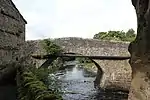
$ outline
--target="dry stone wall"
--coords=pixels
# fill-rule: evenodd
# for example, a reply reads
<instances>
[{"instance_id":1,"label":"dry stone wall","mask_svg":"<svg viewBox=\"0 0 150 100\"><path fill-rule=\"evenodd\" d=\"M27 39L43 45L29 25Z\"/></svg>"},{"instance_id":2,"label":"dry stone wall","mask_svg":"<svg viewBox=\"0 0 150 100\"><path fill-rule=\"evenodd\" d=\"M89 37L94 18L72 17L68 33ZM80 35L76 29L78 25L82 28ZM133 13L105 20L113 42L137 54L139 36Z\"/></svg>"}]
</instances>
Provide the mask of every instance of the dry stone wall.
<instances>
[{"instance_id":1,"label":"dry stone wall","mask_svg":"<svg viewBox=\"0 0 150 100\"><path fill-rule=\"evenodd\" d=\"M20 14L18 10L13 3L12 0L0 0L0 35L1 33L0 40L0 64L4 64L14 62L18 60L19 60L20 55L19 55L21 51L18 49L20 49L20 45L23 45L25 42L25 26L26 22L23 18L21 14Z\"/></svg>"}]
</instances>

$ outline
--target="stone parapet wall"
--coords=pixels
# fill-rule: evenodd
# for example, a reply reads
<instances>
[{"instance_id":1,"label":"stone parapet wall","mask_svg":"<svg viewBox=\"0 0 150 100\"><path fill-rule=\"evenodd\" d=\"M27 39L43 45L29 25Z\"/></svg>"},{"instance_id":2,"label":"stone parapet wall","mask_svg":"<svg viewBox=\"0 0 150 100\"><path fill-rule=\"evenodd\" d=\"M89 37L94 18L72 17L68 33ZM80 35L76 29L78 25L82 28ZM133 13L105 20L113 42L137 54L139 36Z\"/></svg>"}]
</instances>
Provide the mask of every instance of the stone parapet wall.
<instances>
[{"instance_id":1,"label":"stone parapet wall","mask_svg":"<svg viewBox=\"0 0 150 100\"><path fill-rule=\"evenodd\" d=\"M65 52L81 53L79 54L90 56L90 55L95 56L99 55L102 56L125 56L130 55L127 48L128 48L129 43L119 42L103 41L98 40L94 39L90 39L74 38L59 38L54 40L55 43L63 48Z\"/></svg>"}]
</instances>

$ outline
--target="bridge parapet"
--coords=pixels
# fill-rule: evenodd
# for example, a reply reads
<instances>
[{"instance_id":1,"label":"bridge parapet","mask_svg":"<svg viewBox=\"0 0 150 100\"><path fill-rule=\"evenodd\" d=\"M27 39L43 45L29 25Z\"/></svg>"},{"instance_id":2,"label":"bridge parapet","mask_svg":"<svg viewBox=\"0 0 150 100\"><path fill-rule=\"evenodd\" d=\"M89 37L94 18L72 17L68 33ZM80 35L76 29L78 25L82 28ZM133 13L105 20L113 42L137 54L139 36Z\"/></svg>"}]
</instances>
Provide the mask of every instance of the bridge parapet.
<instances>
[{"instance_id":1,"label":"bridge parapet","mask_svg":"<svg viewBox=\"0 0 150 100\"><path fill-rule=\"evenodd\" d=\"M54 41L55 43L63 48L65 52L71 52L84 55L89 56L99 56L97 55L102 56L128 56L130 55L127 48L128 48L129 43L118 42L102 41L94 39L89 39L73 38L62 38L64 39L58 38L60 39L55 39Z\"/></svg>"}]
</instances>

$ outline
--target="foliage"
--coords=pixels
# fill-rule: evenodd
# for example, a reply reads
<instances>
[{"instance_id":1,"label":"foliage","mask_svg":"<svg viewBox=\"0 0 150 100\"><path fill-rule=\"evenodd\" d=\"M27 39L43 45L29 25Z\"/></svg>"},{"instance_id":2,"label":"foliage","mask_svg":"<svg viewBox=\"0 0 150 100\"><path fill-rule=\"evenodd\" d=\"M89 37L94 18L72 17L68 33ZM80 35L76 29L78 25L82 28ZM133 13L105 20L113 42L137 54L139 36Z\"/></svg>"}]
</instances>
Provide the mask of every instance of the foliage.
<instances>
[{"instance_id":1,"label":"foliage","mask_svg":"<svg viewBox=\"0 0 150 100\"><path fill-rule=\"evenodd\" d=\"M49 39L45 39L41 42L43 42L43 46L47 53L50 54L57 54L62 52L62 51L61 47L55 44L52 40Z\"/></svg>"},{"instance_id":2,"label":"foliage","mask_svg":"<svg viewBox=\"0 0 150 100\"><path fill-rule=\"evenodd\" d=\"M19 92L18 99L21 100L62 100L61 96L60 95L56 93L57 92L51 89L48 89L50 88L41 81L41 79L42 81L44 77L48 75L48 73L47 73L42 76L41 77L38 73L39 76L36 76L37 74L35 74L35 70L37 71L37 70L36 68L33 73L33 70L34 69L29 69L29 66L28 68L26 67L19 67L18 70L17 74L17 78L18 94ZM40 71L37 72L40 72L44 70L42 70ZM43 75L43 72L42 73Z\"/></svg>"},{"instance_id":3,"label":"foliage","mask_svg":"<svg viewBox=\"0 0 150 100\"><path fill-rule=\"evenodd\" d=\"M97 34L95 34L93 38L96 39L105 40L109 40L122 41L126 41L130 42L134 40L136 37L135 31L133 29L129 29L127 32L121 31L112 31L104 32L100 32Z\"/></svg>"},{"instance_id":4,"label":"foliage","mask_svg":"<svg viewBox=\"0 0 150 100\"><path fill-rule=\"evenodd\" d=\"M42 68L38 69L34 66L19 66L18 69L17 74L17 78L18 96L18 100L62 100L62 97L60 95L61 92L59 87L57 83L57 78L51 75L51 73L55 72L59 68L54 66L55 65L50 65L52 66L48 69L46 68ZM42 41L42 43L44 48L48 54L54 54L61 53L62 51L62 50L59 46L54 43L49 39L46 39Z\"/></svg>"},{"instance_id":5,"label":"foliage","mask_svg":"<svg viewBox=\"0 0 150 100\"><path fill-rule=\"evenodd\" d=\"M53 70L49 70L46 68L40 68L38 69L34 67L30 68L30 69L34 75L36 75L37 78L45 84L47 85L48 83L48 76L52 71Z\"/></svg>"},{"instance_id":6,"label":"foliage","mask_svg":"<svg viewBox=\"0 0 150 100\"><path fill-rule=\"evenodd\" d=\"M48 86L48 88L52 90L55 94L61 94L61 87L59 86L57 77L56 77L52 74L57 71L59 68L60 67L54 67L56 66L52 65L48 68L50 69L44 68L36 69L34 66L31 71L36 75L38 79Z\"/></svg>"},{"instance_id":7,"label":"foliage","mask_svg":"<svg viewBox=\"0 0 150 100\"><path fill-rule=\"evenodd\" d=\"M77 57L76 60L80 62L78 63L92 63L92 61L88 58L83 58Z\"/></svg>"}]
</instances>

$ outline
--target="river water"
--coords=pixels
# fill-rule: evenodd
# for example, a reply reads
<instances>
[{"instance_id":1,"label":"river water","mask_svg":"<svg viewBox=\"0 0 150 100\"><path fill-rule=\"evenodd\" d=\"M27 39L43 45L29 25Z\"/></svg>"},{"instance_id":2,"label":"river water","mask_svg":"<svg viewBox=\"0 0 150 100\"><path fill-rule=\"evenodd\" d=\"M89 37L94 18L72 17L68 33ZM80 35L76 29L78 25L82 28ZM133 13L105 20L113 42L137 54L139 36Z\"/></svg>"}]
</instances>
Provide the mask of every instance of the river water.
<instances>
[{"instance_id":1,"label":"river water","mask_svg":"<svg viewBox=\"0 0 150 100\"><path fill-rule=\"evenodd\" d=\"M58 78L60 83L61 83L61 88L63 92L64 90L63 99L66 100L127 100L128 95L129 94L121 91L105 90L105 91L99 88L96 88L95 89L93 80L94 81L96 77L96 74L90 72L86 70L86 69L79 65L75 64L76 65L70 65L64 70L60 71L55 74Z\"/></svg>"}]
</instances>

